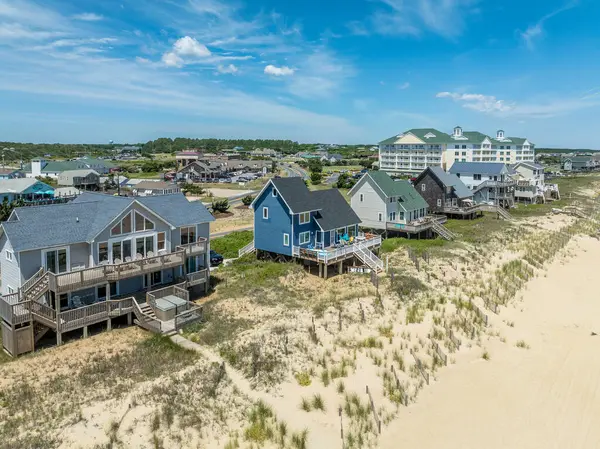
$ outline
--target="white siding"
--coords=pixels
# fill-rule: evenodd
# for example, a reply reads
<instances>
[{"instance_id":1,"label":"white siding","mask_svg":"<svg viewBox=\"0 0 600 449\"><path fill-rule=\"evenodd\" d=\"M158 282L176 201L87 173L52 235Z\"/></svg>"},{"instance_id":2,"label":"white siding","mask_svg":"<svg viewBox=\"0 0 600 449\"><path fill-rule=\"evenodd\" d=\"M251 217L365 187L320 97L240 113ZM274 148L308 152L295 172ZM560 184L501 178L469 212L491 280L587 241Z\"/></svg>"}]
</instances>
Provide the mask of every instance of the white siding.
<instances>
[{"instance_id":1,"label":"white siding","mask_svg":"<svg viewBox=\"0 0 600 449\"><path fill-rule=\"evenodd\" d=\"M16 291L21 285L21 280L17 254L13 252L12 247L5 234L0 239L0 272L2 277L1 286L1 293L4 295L9 293L8 286L9 286ZM12 253L12 260L7 260L7 252Z\"/></svg>"},{"instance_id":2,"label":"white siding","mask_svg":"<svg viewBox=\"0 0 600 449\"><path fill-rule=\"evenodd\" d=\"M361 220L363 226L377 228L385 228L385 224L387 216L387 208L384 201L369 181L365 181L369 177L365 177L351 198L351 207ZM382 221L378 221L378 214L382 213ZM361 203L360 199L361 193L363 196L363 200Z\"/></svg>"}]
</instances>

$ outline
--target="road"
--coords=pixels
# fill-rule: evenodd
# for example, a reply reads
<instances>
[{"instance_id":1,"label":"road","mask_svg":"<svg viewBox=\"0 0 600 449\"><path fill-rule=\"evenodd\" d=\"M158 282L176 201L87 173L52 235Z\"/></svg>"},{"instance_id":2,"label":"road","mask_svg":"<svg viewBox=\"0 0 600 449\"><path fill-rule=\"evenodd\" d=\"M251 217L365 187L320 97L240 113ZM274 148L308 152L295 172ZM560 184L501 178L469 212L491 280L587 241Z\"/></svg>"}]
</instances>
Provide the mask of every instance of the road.
<instances>
[{"instance_id":1,"label":"road","mask_svg":"<svg viewBox=\"0 0 600 449\"><path fill-rule=\"evenodd\" d=\"M306 180L310 179L308 172L298 166L293 166L290 164L282 164L282 168L285 170L288 177L301 177Z\"/></svg>"},{"instance_id":2,"label":"road","mask_svg":"<svg viewBox=\"0 0 600 449\"><path fill-rule=\"evenodd\" d=\"M235 232L249 231L253 231L253 226L247 226L249 227L245 227L227 231L225 231L217 233L212 233L210 238L212 239L225 236Z\"/></svg>"}]
</instances>

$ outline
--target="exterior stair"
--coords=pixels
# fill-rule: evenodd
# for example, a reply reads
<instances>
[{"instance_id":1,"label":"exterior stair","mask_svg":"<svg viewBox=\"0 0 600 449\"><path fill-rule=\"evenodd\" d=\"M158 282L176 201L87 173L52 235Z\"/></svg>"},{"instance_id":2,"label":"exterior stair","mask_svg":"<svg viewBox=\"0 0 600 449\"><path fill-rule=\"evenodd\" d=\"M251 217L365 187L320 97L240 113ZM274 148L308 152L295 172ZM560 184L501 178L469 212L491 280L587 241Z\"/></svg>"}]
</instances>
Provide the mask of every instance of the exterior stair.
<instances>
[{"instance_id":1,"label":"exterior stair","mask_svg":"<svg viewBox=\"0 0 600 449\"><path fill-rule=\"evenodd\" d=\"M382 260L377 257L374 253L367 248L359 247L354 249L354 253L359 259L373 270L378 273L384 272L384 264Z\"/></svg>"},{"instance_id":2,"label":"exterior stair","mask_svg":"<svg viewBox=\"0 0 600 449\"><path fill-rule=\"evenodd\" d=\"M238 257L241 257L249 253L251 253L255 251L254 240L252 240L249 244L245 246L238 251Z\"/></svg>"},{"instance_id":3,"label":"exterior stair","mask_svg":"<svg viewBox=\"0 0 600 449\"><path fill-rule=\"evenodd\" d=\"M24 300L27 301L27 300L36 301L48 291L49 287L49 281L48 274L44 272L44 275L35 281L33 284L22 291Z\"/></svg>"},{"instance_id":4,"label":"exterior stair","mask_svg":"<svg viewBox=\"0 0 600 449\"><path fill-rule=\"evenodd\" d=\"M33 331L34 333L34 342L37 343L50 329L50 328L42 324L35 322Z\"/></svg>"},{"instance_id":5,"label":"exterior stair","mask_svg":"<svg viewBox=\"0 0 600 449\"><path fill-rule=\"evenodd\" d=\"M146 315L153 319L157 319L157 318L154 311L151 306L147 303L143 303L139 305L141 311Z\"/></svg>"},{"instance_id":6,"label":"exterior stair","mask_svg":"<svg viewBox=\"0 0 600 449\"><path fill-rule=\"evenodd\" d=\"M497 213L503 218L508 221L510 221L514 219L514 217L505 209L503 207L497 206L496 209Z\"/></svg>"},{"instance_id":7,"label":"exterior stair","mask_svg":"<svg viewBox=\"0 0 600 449\"><path fill-rule=\"evenodd\" d=\"M456 236L456 235L444 226L435 220L433 220L432 223L432 227L433 231L439 235L441 237L449 241L455 240Z\"/></svg>"}]
</instances>

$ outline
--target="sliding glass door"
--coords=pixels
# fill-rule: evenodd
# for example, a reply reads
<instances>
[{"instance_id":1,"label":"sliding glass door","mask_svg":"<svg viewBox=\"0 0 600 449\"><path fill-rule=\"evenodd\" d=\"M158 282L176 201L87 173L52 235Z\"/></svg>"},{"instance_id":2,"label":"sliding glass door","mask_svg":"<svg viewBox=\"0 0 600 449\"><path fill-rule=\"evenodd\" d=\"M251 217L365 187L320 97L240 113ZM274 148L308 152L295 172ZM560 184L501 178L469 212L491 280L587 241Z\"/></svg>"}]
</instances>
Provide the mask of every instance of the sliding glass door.
<instances>
[{"instance_id":1,"label":"sliding glass door","mask_svg":"<svg viewBox=\"0 0 600 449\"><path fill-rule=\"evenodd\" d=\"M47 271L57 274L64 273L68 271L67 255L67 249L58 249L56 250L52 250L45 252L44 259L45 267Z\"/></svg>"}]
</instances>

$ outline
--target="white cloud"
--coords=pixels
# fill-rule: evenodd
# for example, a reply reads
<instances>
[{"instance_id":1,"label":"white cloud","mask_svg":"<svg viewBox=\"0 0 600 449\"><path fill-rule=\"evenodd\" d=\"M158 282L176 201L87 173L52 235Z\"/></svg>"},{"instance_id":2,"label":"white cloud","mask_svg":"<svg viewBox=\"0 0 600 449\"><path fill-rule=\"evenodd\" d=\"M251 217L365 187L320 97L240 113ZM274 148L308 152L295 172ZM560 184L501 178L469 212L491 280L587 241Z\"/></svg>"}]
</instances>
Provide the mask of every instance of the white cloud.
<instances>
[{"instance_id":1,"label":"white cloud","mask_svg":"<svg viewBox=\"0 0 600 449\"><path fill-rule=\"evenodd\" d=\"M302 58L298 72L294 77L289 80L289 89L292 94L298 97L307 98L329 98L342 89L345 80L354 74L354 68L348 63L341 60L331 52L324 49L320 49L315 51L307 56Z\"/></svg>"},{"instance_id":2,"label":"white cloud","mask_svg":"<svg viewBox=\"0 0 600 449\"><path fill-rule=\"evenodd\" d=\"M290 76L294 74L295 70L295 69L287 67L288 66L277 67L273 65L269 64L271 65L267 65L264 69L264 73L269 75L276 76Z\"/></svg>"},{"instance_id":3,"label":"white cloud","mask_svg":"<svg viewBox=\"0 0 600 449\"><path fill-rule=\"evenodd\" d=\"M82 14L77 14L71 17L73 18L73 19L82 21L86 21L90 22L99 21L103 20L103 16L93 13L80 13Z\"/></svg>"},{"instance_id":4,"label":"white cloud","mask_svg":"<svg viewBox=\"0 0 600 449\"><path fill-rule=\"evenodd\" d=\"M230 64L226 66L222 65L218 65L217 69L219 73L226 74L236 74L239 70L234 64Z\"/></svg>"},{"instance_id":5,"label":"white cloud","mask_svg":"<svg viewBox=\"0 0 600 449\"><path fill-rule=\"evenodd\" d=\"M195 39L186 35L185 37L179 39L174 43L173 48L173 52L180 56L185 56L201 58L203 57L210 56L211 54L210 50L204 45L200 43Z\"/></svg>"},{"instance_id":6,"label":"white cloud","mask_svg":"<svg viewBox=\"0 0 600 449\"><path fill-rule=\"evenodd\" d=\"M408 82L406 82L402 84L397 87L402 90L406 90L406 89L410 88L411 84Z\"/></svg>"},{"instance_id":7,"label":"white cloud","mask_svg":"<svg viewBox=\"0 0 600 449\"><path fill-rule=\"evenodd\" d=\"M572 0L560 8L542 17L538 22L534 24L529 26L524 32L519 32L521 38L528 49L533 50L535 47L535 41L539 39L543 35L544 31L544 25L546 21L557 15L561 13L569 10L575 7L579 4L579 0Z\"/></svg>"},{"instance_id":8,"label":"white cloud","mask_svg":"<svg viewBox=\"0 0 600 449\"><path fill-rule=\"evenodd\" d=\"M178 68L183 67L184 63L183 59L173 52L168 52L162 55L162 62L168 67L176 67Z\"/></svg>"},{"instance_id":9,"label":"white cloud","mask_svg":"<svg viewBox=\"0 0 600 449\"><path fill-rule=\"evenodd\" d=\"M451 38L461 34L465 27L465 19L476 12L475 6L479 0L378 0L386 6L379 9L369 18L370 25L376 33L387 35L420 35L425 29L447 38Z\"/></svg>"},{"instance_id":10,"label":"white cloud","mask_svg":"<svg viewBox=\"0 0 600 449\"><path fill-rule=\"evenodd\" d=\"M163 63L167 66L180 68L186 64L195 62L199 59L206 58L212 54L208 48L190 36L184 36L176 41L173 45L172 50L163 54L162 59Z\"/></svg>"},{"instance_id":11,"label":"white cloud","mask_svg":"<svg viewBox=\"0 0 600 449\"><path fill-rule=\"evenodd\" d=\"M488 113L507 112L513 109L514 105L509 105L503 100L499 100L494 96L476 94L445 92L441 92L436 95L437 98L450 98L459 103L463 103L463 107L481 112Z\"/></svg>"},{"instance_id":12,"label":"white cloud","mask_svg":"<svg viewBox=\"0 0 600 449\"><path fill-rule=\"evenodd\" d=\"M17 43L23 43L18 41L29 40L31 41L36 40L44 40L59 37L65 35L65 32L34 29L18 23L0 23L0 41L17 41Z\"/></svg>"}]
</instances>

